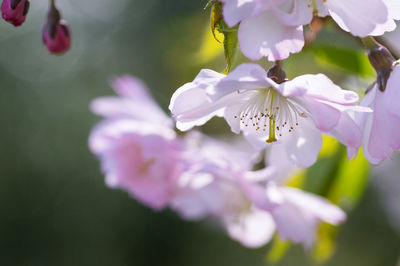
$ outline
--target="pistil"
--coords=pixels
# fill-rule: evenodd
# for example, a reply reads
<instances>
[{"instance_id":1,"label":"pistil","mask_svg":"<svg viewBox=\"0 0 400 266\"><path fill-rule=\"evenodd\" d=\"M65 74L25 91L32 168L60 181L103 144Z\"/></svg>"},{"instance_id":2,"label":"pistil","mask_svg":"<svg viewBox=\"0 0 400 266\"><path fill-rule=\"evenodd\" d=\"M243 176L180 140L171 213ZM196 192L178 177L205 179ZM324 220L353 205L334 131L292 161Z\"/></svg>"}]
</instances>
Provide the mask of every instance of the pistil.
<instances>
[{"instance_id":1,"label":"pistil","mask_svg":"<svg viewBox=\"0 0 400 266\"><path fill-rule=\"evenodd\" d=\"M271 118L270 116L269 123L269 136L267 140L265 141L268 143L272 143L277 141L276 137L275 136L275 129L276 123L275 118L273 115Z\"/></svg>"}]
</instances>

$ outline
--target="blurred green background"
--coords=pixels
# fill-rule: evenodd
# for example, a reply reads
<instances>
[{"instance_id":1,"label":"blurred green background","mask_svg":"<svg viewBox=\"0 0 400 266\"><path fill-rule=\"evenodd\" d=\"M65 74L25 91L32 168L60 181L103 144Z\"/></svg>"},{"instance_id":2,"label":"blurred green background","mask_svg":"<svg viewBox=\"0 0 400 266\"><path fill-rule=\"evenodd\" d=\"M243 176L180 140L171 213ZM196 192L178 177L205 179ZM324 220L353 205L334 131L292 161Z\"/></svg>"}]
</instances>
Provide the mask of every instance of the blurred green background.
<instances>
[{"instance_id":1,"label":"blurred green background","mask_svg":"<svg viewBox=\"0 0 400 266\"><path fill-rule=\"evenodd\" d=\"M203 66L223 71L224 63L222 55L212 61L202 60L198 52L208 25L209 10L203 11L206 1L168 0L58 0L63 16L72 25L73 47L65 56L50 56L41 43L41 28L45 18L47 0L32 0L30 13L25 24L20 29L0 21L0 151L0 265L155 265L176 266L265 265L265 256L270 246L254 250L248 249L233 241L213 221L193 222L184 221L171 211L155 212L141 205L122 191L107 189L97 160L87 149L87 138L92 127L101 119L89 113L88 104L95 97L113 94L108 84L110 78L123 74L133 74L143 79L152 90L154 96L165 109L174 90L184 83L192 80ZM395 266L400 258L400 231L395 231L396 222L386 208L386 200L382 200L385 188L373 185L381 178L378 171L360 204L349 216L348 222L339 229L337 251L327 265L372 266ZM358 78L347 78L352 71L332 66L323 68L324 54L317 61L312 54L318 50L307 50L301 55L292 57L287 64L288 76L323 71L346 87L362 83ZM292 248L278 265L294 266L314 264L301 247ZM359 47L352 39L333 31L322 33L318 41L322 46L335 40L347 47ZM214 133L228 132L228 127L217 119L206 126L206 131ZM399 170L384 170L386 175L399 177L387 182L400 182Z\"/></svg>"}]
</instances>

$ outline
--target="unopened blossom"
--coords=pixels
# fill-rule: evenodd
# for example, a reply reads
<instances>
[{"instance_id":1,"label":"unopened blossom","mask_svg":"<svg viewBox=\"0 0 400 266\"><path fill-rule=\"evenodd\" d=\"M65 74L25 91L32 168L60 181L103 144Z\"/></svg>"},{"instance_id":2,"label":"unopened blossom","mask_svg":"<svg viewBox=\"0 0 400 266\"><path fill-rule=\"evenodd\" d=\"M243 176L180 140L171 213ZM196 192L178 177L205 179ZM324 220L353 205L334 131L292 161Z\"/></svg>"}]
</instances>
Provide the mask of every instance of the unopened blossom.
<instances>
[{"instance_id":1,"label":"unopened blossom","mask_svg":"<svg viewBox=\"0 0 400 266\"><path fill-rule=\"evenodd\" d=\"M361 143L361 131L347 111L369 111L369 108L362 108L355 105L358 100L358 95L351 91L343 90L322 74L300 76L290 81L284 80L279 84L272 80L264 69L255 64L242 64L226 76L210 70L202 70L193 82L186 84L177 90L171 98L170 109L177 121L177 127L181 130L187 130L194 126L204 124L213 116L223 116L230 126L232 131L238 134L242 131L246 138L257 147L264 148L270 144L281 143L285 148L288 158L299 166L308 167L314 163L322 146L322 133L335 137L341 142L348 147L348 156L352 159Z\"/></svg>"},{"instance_id":2,"label":"unopened blossom","mask_svg":"<svg viewBox=\"0 0 400 266\"><path fill-rule=\"evenodd\" d=\"M27 0L3 0L2 4L1 5L1 11L3 19L15 26L19 26L23 24L26 18L26 16L29 10L30 2Z\"/></svg>"},{"instance_id":3,"label":"unopened blossom","mask_svg":"<svg viewBox=\"0 0 400 266\"><path fill-rule=\"evenodd\" d=\"M239 23L238 36L242 52L249 58L253 60L257 60L267 56L270 61L281 60L287 58L290 53L295 53L300 51L304 45L303 26L310 23L314 15L322 17L330 15L342 29L349 32L355 36L362 37L369 35L377 36L381 35L385 32L394 30L396 26L394 20L400 19L400 7L397 0L370 0L366 1L352 0L276 0L272 1L268 0L220 0L225 3L223 11L224 18L228 26L232 27Z\"/></svg>"},{"instance_id":4,"label":"unopened blossom","mask_svg":"<svg viewBox=\"0 0 400 266\"><path fill-rule=\"evenodd\" d=\"M400 95L400 67L394 63L395 65L387 81L386 86L380 89L378 83L368 92L362 101L361 105L369 107L374 110L372 114L360 114L356 117L363 130L363 152L366 158L373 164L378 164L385 159L390 157L392 152L400 150L400 107L399 103Z\"/></svg>"},{"instance_id":5,"label":"unopened blossom","mask_svg":"<svg viewBox=\"0 0 400 266\"><path fill-rule=\"evenodd\" d=\"M144 84L139 80L125 75L114 82L114 89L121 97L107 97L96 99L92 104L91 108L93 112L105 116L106 120L101 123L92 131L89 141L91 151L101 159L102 170L106 176L106 182L108 186L125 190L144 204L158 210L167 206L175 192L178 180L184 168L182 160L182 142L177 138L175 133L169 126L168 118L153 100Z\"/></svg>"},{"instance_id":6,"label":"unopened blossom","mask_svg":"<svg viewBox=\"0 0 400 266\"><path fill-rule=\"evenodd\" d=\"M60 11L52 3L48 12L47 20L43 28L42 36L43 42L47 48L50 53L55 54L63 54L70 49L71 43L71 35L69 26L66 21L61 19Z\"/></svg>"}]
</instances>

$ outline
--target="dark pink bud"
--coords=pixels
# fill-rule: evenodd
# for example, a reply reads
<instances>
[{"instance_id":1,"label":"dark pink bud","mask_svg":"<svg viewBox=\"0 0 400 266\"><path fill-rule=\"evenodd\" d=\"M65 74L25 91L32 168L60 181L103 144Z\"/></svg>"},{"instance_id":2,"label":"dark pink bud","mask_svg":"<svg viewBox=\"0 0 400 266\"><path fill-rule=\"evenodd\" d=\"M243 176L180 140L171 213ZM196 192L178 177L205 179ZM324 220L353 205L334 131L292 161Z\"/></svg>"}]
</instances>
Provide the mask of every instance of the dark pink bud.
<instances>
[{"instance_id":1,"label":"dark pink bud","mask_svg":"<svg viewBox=\"0 0 400 266\"><path fill-rule=\"evenodd\" d=\"M43 31L43 41L50 53L57 54L62 54L69 50L71 42L71 37L69 27L66 21L62 20L61 19L60 13L54 5L52 5L49 10L47 20L44 26Z\"/></svg>"},{"instance_id":2,"label":"dark pink bud","mask_svg":"<svg viewBox=\"0 0 400 266\"><path fill-rule=\"evenodd\" d=\"M3 0L1 7L1 11L3 19L17 27L23 24L26 18L26 16L28 12L30 4L28 0Z\"/></svg>"},{"instance_id":3,"label":"dark pink bud","mask_svg":"<svg viewBox=\"0 0 400 266\"><path fill-rule=\"evenodd\" d=\"M377 73L377 83L379 90L384 91L385 91L388 80L394 67L395 59L388 49L387 48L382 46L377 47L369 50L368 55L370 61Z\"/></svg>"}]
</instances>

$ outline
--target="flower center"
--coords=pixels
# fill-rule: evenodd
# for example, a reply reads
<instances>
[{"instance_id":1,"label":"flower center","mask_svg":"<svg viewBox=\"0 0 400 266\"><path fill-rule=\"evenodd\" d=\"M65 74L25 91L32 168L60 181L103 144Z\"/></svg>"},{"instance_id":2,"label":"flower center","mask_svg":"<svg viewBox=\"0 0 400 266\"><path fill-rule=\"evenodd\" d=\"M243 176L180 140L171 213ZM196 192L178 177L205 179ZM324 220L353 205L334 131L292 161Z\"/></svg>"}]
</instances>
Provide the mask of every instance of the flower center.
<instances>
[{"instance_id":1,"label":"flower center","mask_svg":"<svg viewBox=\"0 0 400 266\"><path fill-rule=\"evenodd\" d=\"M278 137L282 137L282 134L293 132L299 124L299 117L307 117L306 113L306 109L294 100L283 96L273 89L269 88L267 89L262 89L245 92L246 93L253 93L246 102L240 109L239 113L238 113L233 117L240 120L241 126L248 127L255 127L256 131L263 131L267 134L268 129L268 138L266 142L271 143L276 142Z\"/></svg>"}]
</instances>

